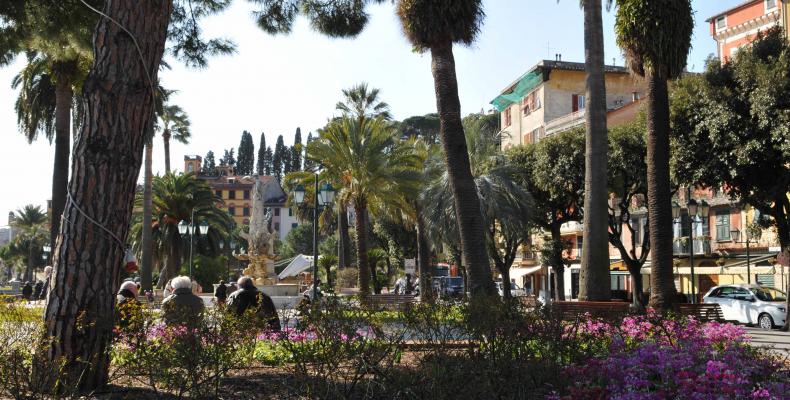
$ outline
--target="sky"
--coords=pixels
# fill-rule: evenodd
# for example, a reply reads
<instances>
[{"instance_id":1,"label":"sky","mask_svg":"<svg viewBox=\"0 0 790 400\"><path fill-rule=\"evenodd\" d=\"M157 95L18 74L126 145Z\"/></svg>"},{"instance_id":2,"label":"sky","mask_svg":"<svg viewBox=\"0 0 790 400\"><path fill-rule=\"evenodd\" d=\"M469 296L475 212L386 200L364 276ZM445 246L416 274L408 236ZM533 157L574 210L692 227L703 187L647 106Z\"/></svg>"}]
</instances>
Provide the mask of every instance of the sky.
<instances>
[{"instance_id":1,"label":"sky","mask_svg":"<svg viewBox=\"0 0 790 400\"><path fill-rule=\"evenodd\" d=\"M305 20L298 20L291 35L270 36L257 28L251 16L252 5L248 1L236 0L227 12L207 19L201 24L207 36L231 38L237 45L236 55L213 57L206 69L190 69L169 58L170 69L159 74L164 87L179 91L170 100L188 112L192 124L190 144L171 143L171 162L174 169L183 170L183 155L205 155L210 149L220 158L224 149L237 148L244 129L252 133L257 153L261 132L265 133L267 145L274 147L278 135L283 135L287 145L291 145L296 128L300 126L303 140L335 114L335 105L341 98L341 90L361 82L380 89L380 97L389 104L396 119L436 112L429 54L417 54L406 40L390 3L370 7L371 18L367 27L358 37L351 39L330 39L312 31ZM509 84L542 59L554 59L554 54L561 53L564 61L584 61L583 32L583 15L576 0L483 0L486 17L477 41L471 47L455 47L455 54L461 104L463 114L490 110L489 102ZM24 64L20 56L14 63L0 71L0 226L6 225L8 212L29 204L45 206L50 197L54 146L42 139L29 145L18 129L13 104L18 94L9 84ZM696 24L687 68L700 72L706 58L716 50L705 19L743 1L739 0L693 0ZM607 64L624 65L614 37L614 13L604 12L604 33ZM161 137L154 145L154 174L165 171Z\"/></svg>"}]
</instances>

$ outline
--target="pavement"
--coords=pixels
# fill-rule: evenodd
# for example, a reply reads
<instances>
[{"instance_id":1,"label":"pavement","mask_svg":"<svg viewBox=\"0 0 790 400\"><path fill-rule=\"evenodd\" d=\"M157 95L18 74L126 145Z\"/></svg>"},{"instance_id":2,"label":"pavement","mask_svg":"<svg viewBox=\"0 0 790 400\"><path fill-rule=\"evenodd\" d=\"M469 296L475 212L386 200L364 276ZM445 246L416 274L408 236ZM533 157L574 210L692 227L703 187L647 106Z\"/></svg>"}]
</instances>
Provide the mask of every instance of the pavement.
<instances>
[{"instance_id":1,"label":"pavement","mask_svg":"<svg viewBox=\"0 0 790 400\"><path fill-rule=\"evenodd\" d=\"M770 331L761 329L757 327L744 327L751 338L751 343L756 346L772 349L779 353L786 355L790 358L790 332L782 332L775 329Z\"/></svg>"}]
</instances>

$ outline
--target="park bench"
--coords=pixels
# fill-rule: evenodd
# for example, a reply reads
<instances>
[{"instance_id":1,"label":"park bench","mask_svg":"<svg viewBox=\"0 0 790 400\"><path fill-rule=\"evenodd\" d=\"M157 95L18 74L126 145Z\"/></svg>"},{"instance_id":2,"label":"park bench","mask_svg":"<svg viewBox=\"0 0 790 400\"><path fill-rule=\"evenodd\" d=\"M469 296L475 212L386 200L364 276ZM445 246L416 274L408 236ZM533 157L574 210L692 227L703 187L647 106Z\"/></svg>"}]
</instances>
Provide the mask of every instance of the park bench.
<instances>
[{"instance_id":1,"label":"park bench","mask_svg":"<svg viewBox=\"0 0 790 400\"><path fill-rule=\"evenodd\" d=\"M149 300L144 296L138 296L137 299L143 307L147 307L153 309L157 309L161 308L161 304L163 299L159 296L155 296L153 302L149 302Z\"/></svg>"},{"instance_id":2,"label":"park bench","mask_svg":"<svg viewBox=\"0 0 790 400\"><path fill-rule=\"evenodd\" d=\"M551 310L555 315L564 320L574 320L584 315L588 314L593 317L608 319L618 319L626 316L629 312L630 304L626 302L619 302L615 301L609 302L583 301L556 301L551 304Z\"/></svg>"},{"instance_id":3,"label":"park bench","mask_svg":"<svg viewBox=\"0 0 790 400\"><path fill-rule=\"evenodd\" d=\"M713 304L706 303L696 304L682 303L678 305L679 313L684 316L692 317L700 321L705 322L717 321L718 322L734 322L732 321L726 321L721 308L719 304L711 303Z\"/></svg>"},{"instance_id":4,"label":"park bench","mask_svg":"<svg viewBox=\"0 0 790 400\"><path fill-rule=\"evenodd\" d=\"M363 304L366 308L378 310L381 309L399 309L414 302L414 296L400 294L390 293L388 294L375 294L369 295L365 298L361 299Z\"/></svg>"}]
</instances>

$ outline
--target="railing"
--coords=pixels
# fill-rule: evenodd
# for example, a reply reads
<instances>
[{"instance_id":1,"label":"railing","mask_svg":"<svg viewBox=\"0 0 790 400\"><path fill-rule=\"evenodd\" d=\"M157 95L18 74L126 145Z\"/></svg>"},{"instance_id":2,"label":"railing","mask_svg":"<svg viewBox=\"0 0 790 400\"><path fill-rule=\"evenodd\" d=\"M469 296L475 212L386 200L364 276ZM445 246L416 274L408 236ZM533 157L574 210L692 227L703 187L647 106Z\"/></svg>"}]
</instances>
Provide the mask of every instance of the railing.
<instances>
[{"instance_id":1,"label":"railing","mask_svg":"<svg viewBox=\"0 0 790 400\"><path fill-rule=\"evenodd\" d=\"M673 245L673 254L682 256L683 255L687 255L690 253L690 249L688 237L681 238L675 238ZM693 242L694 250L694 254L699 255L710 254L711 250L710 239L704 238L695 238Z\"/></svg>"},{"instance_id":2,"label":"railing","mask_svg":"<svg viewBox=\"0 0 790 400\"><path fill-rule=\"evenodd\" d=\"M584 124L586 109L581 109L581 110L556 118L548 122L545 129L547 135L557 133Z\"/></svg>"}]
</instances>

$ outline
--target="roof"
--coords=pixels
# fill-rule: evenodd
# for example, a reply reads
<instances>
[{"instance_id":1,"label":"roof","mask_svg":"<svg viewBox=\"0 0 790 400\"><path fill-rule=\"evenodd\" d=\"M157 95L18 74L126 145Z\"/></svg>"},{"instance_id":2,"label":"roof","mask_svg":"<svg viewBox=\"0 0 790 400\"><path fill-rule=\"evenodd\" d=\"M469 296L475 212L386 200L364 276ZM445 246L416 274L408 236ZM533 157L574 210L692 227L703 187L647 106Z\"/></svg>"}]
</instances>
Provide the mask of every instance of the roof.
<instances>
[{"instance_id":1,"label":"roof","mask_svg":"<svg viewBox=\"0 0 790 400\"><path fill-rule=\"evenodd\" d=\"M736 6L730 8L717 14L712 16L705 20L705 22L709 22L723 15L726 15L757 2L761 2L764 0L748 0L744 2L743 2Z\"/></svg>"}]
</instances>

